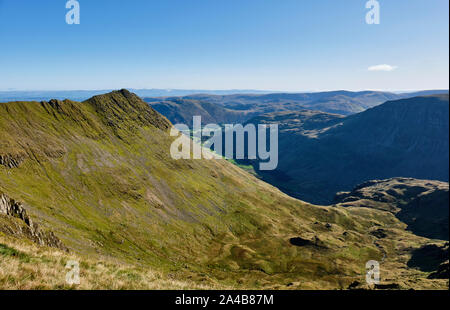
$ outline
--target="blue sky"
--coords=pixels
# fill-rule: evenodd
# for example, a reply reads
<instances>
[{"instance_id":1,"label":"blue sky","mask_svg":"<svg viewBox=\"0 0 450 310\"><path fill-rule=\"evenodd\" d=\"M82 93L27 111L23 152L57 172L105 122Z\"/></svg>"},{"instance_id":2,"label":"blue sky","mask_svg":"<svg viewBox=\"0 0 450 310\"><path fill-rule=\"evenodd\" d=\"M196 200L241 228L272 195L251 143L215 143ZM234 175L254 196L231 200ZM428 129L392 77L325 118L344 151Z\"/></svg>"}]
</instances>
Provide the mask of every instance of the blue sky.
<instances>
[{"instance_id":1,"label":"blue sky","mask_svg":"<svg viewBox=\"0 0 450 310\"><path fill-rule=\"evenodd\" d=\"M449 0L379 0L381 8L381 22L378 26L365 24L366 0L131 0L79 0L81 11L81 25L69 25L65 24L66 0L0 0L0 90L58 90L134 88L221 89L247 89L305 91L348 89L406 90L448 88L449 64ZM374 71L367 68L387 64L395 69L390 71Z\"/></svg>"}]
</instances>

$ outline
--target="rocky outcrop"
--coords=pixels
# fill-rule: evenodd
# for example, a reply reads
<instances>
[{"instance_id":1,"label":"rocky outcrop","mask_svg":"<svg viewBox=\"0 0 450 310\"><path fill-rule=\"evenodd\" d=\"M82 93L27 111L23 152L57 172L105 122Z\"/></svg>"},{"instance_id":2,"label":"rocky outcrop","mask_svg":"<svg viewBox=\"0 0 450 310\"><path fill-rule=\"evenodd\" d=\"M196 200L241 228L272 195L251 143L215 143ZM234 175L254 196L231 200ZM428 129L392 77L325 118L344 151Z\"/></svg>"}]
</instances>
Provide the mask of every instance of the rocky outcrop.
<instances>
[{"instance_id":1,"label":"rocky outcrop","mask_svg":"<svg viewBox=\"0 0 450 310\"><path fill-rule=\"evenodd\" d=\"M16 168L23 162L24 158L24 156L19 154L15 155L11 154L0 154L0 165L4 166L8 168Z\"/></svg>"},{"instance_id":2,"label":"rocky outcrop","mask_svg":"<svg viewBox=\"0 0 450 310\"><path fill-rule=\"evenodd\" d=\"M4 214L18 218L25 222L28 226L33 226L33 224L26 211L22 206L21 204L17 202L3 194L1 194L0 197L0 214Z\"/></svg>"},{"instance_id":3,"label":"rocky outcrop","mask_svg":"<svg viewBox=\"0 0 450 310\"><path fill-rule=\"evenodd\" d=\"M0 231L13 235L20 235L25 236L38 244L58 248L67 251L69 251L60 240L51 231L49 232L41 230L37 224L33 222L30 216L28 215L26 210L21 203L15 201L4 194L0 194L0 216L6 216L6 224L4 221L0 222ZM12 217L20 221L11 221Z\"/></svg>"}]
</instances>

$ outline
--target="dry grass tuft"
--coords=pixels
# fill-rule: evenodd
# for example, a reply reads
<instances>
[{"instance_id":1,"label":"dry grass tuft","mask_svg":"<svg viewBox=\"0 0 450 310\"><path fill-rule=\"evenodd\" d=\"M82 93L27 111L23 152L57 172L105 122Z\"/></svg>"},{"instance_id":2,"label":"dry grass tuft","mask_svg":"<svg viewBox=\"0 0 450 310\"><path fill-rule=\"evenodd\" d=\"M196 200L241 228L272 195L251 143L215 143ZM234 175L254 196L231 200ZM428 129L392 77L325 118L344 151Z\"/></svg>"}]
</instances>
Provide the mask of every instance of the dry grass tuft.
<instances>
[{"instance_id":1,"label":"dry grass tuft","mask_svg":"<svg viewBox=\"0 0 450 310\"><path fill-rule=\"evenodd\" d=\"M146 289L151 290L171 289L178 290L201 289L221 289L226 288L213 283L198 284L182 278L178 275L165 273L150 269L104 261L86 259L54 249L38 246L28 241L0 235L0 289L7 290L57 290L62 289L101 290L105 289L120 290ZM79 262L80 270L80 285L70 285L66 283L66 275L69 270L65 268L68 261L72 260Z\"/></svg>"}]
</instances>

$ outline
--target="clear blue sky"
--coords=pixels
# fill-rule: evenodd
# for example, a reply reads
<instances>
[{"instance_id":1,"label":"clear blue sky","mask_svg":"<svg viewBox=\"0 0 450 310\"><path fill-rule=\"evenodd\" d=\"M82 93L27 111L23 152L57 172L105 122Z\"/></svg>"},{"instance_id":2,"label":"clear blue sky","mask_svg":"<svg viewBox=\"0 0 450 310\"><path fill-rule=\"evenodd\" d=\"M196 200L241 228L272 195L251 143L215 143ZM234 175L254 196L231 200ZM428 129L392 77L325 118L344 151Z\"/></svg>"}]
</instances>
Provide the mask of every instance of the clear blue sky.
<instances>
[{"instance_id":1,"label":"clear blue sky","mask_svg":"<svg viewBox=\"0 0 450 310\"><path fill-rule=\"evenodd\" d=\"M81 25L69 25L65 24L66 0L0 0L0 90L54 90L132 88L225 89L250 89L304 91L344 89L353 90L367 89L402 90L448 88L449 62L449 0L381 0L381 25L369 25L365 24L366 0L107 0L79 0L81 8ZM386 64L393 67L393 71L370 71L369 67Z\"/></svg>"}]
</instances>

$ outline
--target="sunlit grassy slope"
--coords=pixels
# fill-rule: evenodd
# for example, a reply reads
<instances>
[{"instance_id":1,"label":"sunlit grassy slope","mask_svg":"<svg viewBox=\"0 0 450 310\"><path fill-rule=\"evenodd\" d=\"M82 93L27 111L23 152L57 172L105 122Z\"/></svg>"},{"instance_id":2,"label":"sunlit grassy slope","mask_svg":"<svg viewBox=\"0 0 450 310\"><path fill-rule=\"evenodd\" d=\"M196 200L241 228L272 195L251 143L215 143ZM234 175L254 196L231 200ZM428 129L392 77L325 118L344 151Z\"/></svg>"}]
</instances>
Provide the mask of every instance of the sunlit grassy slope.
<instances>
[{"instance_id":1,"label":"sunlit grassy slope","mask_svg":"<svg viewBox=\"0 0 450 310\"><path fill-rule=\"evenodd\" d=\"M0 155L14 165L0 164L0 192L23 203L29 214L44 229L53 231L71 251L67 255L34 246L16 236L3 235L0 244L3 252L20 251L23 255L0 254L0 288L65 288L60 272L67 257L74 255L85 263L82 267L83 288L184 288L192 283L201 288L283 288L306 289L345 288L355 280L363 281L366 261L373 259L381 260L385 251L389 254L382 268L391 278L382 279L399 282L402 288L446 287L441 280L425 280L426 273L405 268L411 249L428 243L429 239L418 237L405 231L405 225L388 212L359 208L354 209L314 206L289 197L225 160L173 160L168 152L174 138L169 135L170 123L132 93L122 90L93 98L81 103L68 101L0 103ZM387 238L382 240L383 251L375 244L376 238L368 232L378 225L388 226L391 232ZM307 246L293 246L289 240L295 237L311 240ZM10 220L0 214L0 225L7 225ZM117 274L122 269L130 270L131 276ZM22 279L31 274L30 282ZM157 282L153 274L160 275Z\"/></svg>"}]
</instances>

